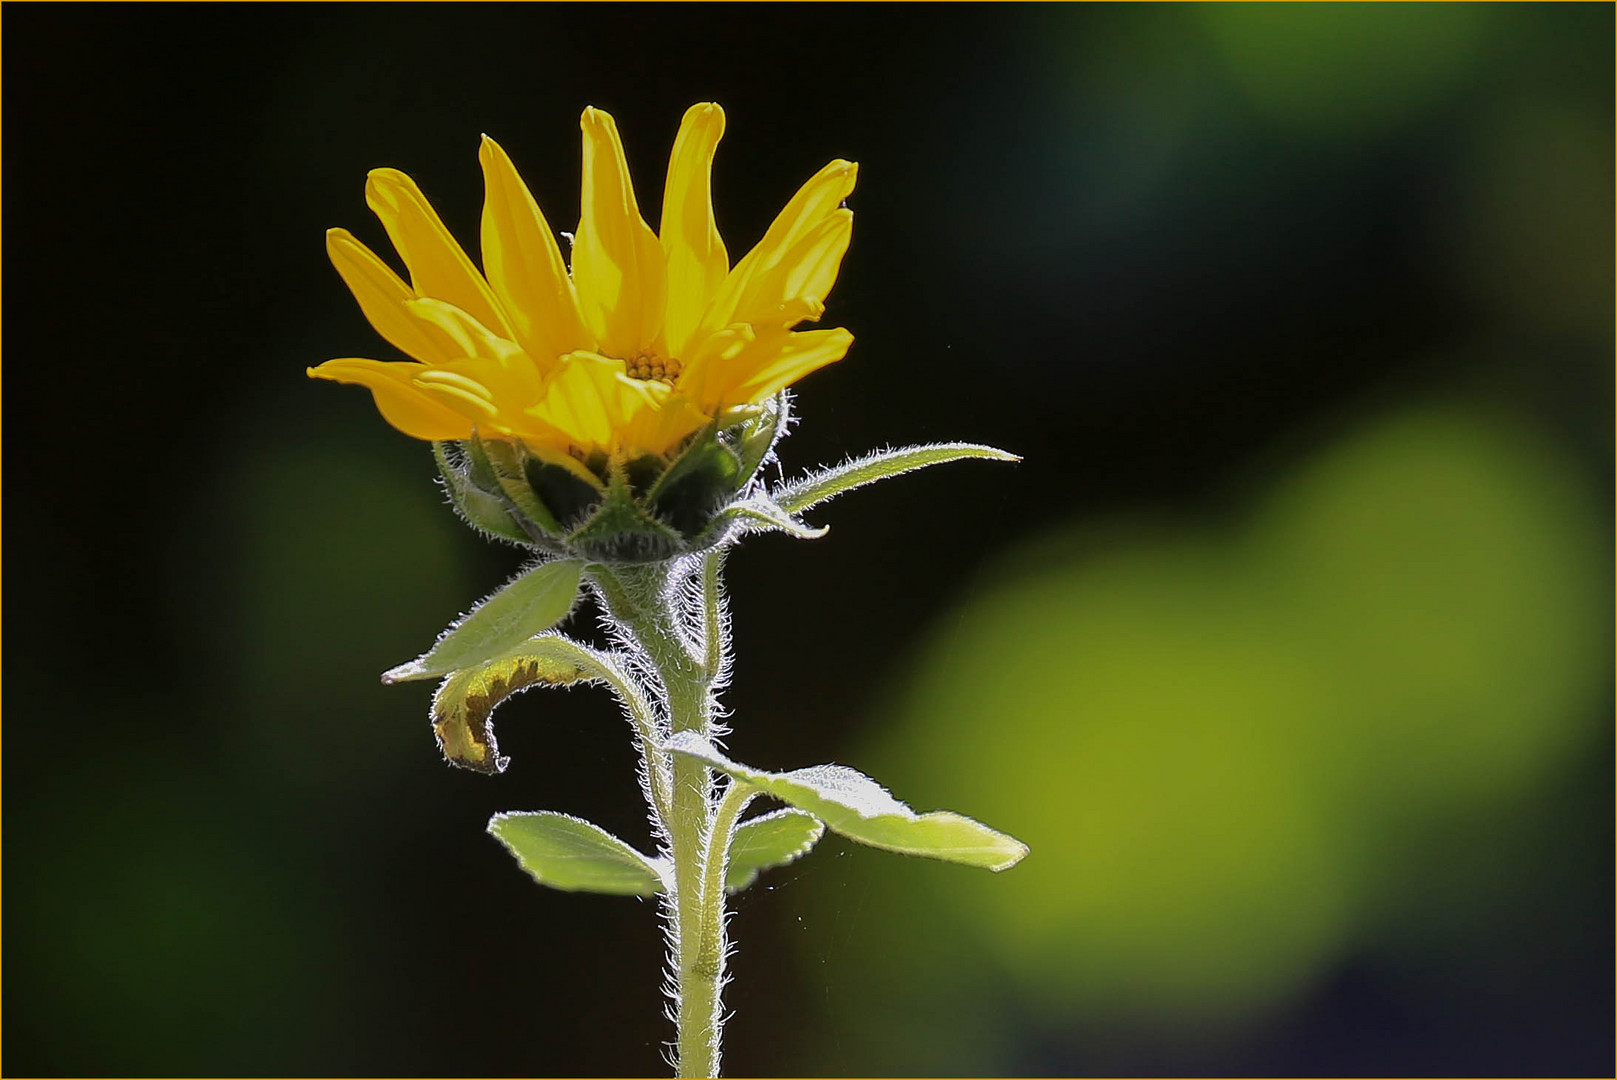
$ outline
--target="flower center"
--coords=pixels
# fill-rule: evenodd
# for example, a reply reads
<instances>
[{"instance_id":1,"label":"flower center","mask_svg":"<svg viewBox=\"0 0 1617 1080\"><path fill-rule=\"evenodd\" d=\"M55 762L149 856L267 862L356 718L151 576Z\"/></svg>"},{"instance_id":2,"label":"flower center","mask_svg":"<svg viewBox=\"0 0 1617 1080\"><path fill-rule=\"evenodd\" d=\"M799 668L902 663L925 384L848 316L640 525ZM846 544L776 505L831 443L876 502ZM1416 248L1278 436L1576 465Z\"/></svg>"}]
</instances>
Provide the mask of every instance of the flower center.
<instances>
[{"instance_id":1,"label":"flower center","mask_svg":"<svg viewBox=\"0 0 1617 1080\"><path fill-rule=\"evenodd\" d=\"M682 371L682 363L676 358L665 359L650 350L643 350L630 359L625 361L626 373L633 378L651 381L657 381L672 385Z\"/></svg>"}]
</instances>

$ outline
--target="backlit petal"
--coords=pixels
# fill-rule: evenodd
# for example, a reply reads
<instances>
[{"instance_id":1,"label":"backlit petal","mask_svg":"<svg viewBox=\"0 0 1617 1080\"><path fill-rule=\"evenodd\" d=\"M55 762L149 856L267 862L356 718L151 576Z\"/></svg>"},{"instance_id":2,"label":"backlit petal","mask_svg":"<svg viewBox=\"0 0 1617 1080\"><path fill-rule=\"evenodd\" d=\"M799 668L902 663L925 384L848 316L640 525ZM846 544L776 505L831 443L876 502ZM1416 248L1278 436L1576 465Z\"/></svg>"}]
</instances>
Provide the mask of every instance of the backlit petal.
<instances>
[{"instance_id":1,"label":"backlit petal","mask_svg":"<svg viewBox=\"0 0 1617 1080\"><path fill-rule=\"evenodd\" d=\"M444 301L423 297L405 304L406 311L449 359L472 357L490 360L515 371L524 372L536 381L541 370L559 366L559 361L553 360L547 365L536 364L517 344L496 335L461 309Z\"/></svg>"},{"instance_id":2,"label":"backlit petal","mask_svg":"<svg viewBox=\"0 0 1617 1080\"><path fill-rule=\"evenodd\" d=\"M701 396L692 395L703 408L713 412L726 407L762 401L815 370L841 359L854 339L845 328L793 333L780 328L754 334L737 348L731 348L713 359L702 373Z\"/></svg>"},{"instance_id":3,"label":"backlit petal","mask_svg":"<svg viewBox=\"0 0 1617 1080\"><path fill-rule=\"evenodd\" d=\"M529 410L545 396L545 385L530 365L507 365L491 358L463 358L439 365L417 375L416 385L438 394L460 399L459 408L474 416L481 434L522 437L533 427Z\"/></svg>"},{"instance_id":4,"label":"backlit petal","mask_svg":"<svg viewBox=\"0 0 1617 1080\"><path fill-rule=\"evenodd\" d=\"M573 256L573 276L584 321L606 355L627 359L653 346L662 329L666 291L666 272L661 244L639 212L621 142L613 119L604 112L590 107L582 113L583 153L582 215Z\"/></svg>"},{"instance_id":5,"label":"backlit petal","mask_svg":"<svg viewBox=\"0 0 1617 1080\"><path fill-rule=\"evenodd\" d=\"M329 258L359 304L368 321L387 341L421 362L431 362L446 358L432 340L427 337L402 306L416 297L413 290L404 282L378 257L345 229L329 229L326 235L326 247Z\"/></svg>"},{"instance_id":6,"label":"backlit petal","mask_svg":"<svg viewBox=\"0 0 1617 1080\"><path fill-rule=\"evenodd\" d=\"M685 361L678 383L680 393L712 413L732 402L724 402L724 391L733 387L737 379L726 374L740 354L757 340L757 332L747 324L736 324L701 339Z\"/></svg>"},{"instance_id":7,"label":"backlit petal","mask_svg":"<svg viewBox=\"0 0 1617 1080\"><path fill-rule=\"evenodd\" d=\"M372 392L376 406L388 423L409 436L427 440L465 440L472 434L473 420L450 406L439 397L425 392L414 384L414 377L427 369L425 365L409 362L384 362L370 359L344 358L329 361L307 371L311 377L364 386Z\"/></svg>"},{"instance_id":8,"label":"backlit petal","mask_svg":"<svg viewBox=\"0 0 1617 1080\"><path fill-rule=\"evenodd\" d=\"M573 446L614 448L619 434L641 409L656 408L658 390L667 391L665 386L631 378L624 374L621 361L591 353L580 352L568 355L562 368L547 384L542 401L529 411L531 415L565 433Z\"/></svg>"},{"instance_id":9,"label":"backlit petal","mask_svg":"<svg viewBox=\"0 0 1617 1080\"><path fill-rule=\"evenodd\" d=\"M748 291L755 277L768 274L781 266L803 239L839 210L842 202L853 190L857 176L857 165L840 159L832 161L801 187L770 226L762 240L731 270L703 319L702 326L710 333L739 320L738 302Z\"/></svg>"},{"instance_id":10,"label":"backlit petal","mask_svg":"<svg viewBox=\"0 0 1617 1080\"><path fill-rule=\"evenodd\" d=\"M366 189L366 202L382 222L411 275L411 283L416 295L444 300L458 306L495 331L509 337L511 332L488 284L446 228L412 179L399 170L383 168L369 173Z\"/></svg>"},{"instance_id":11,"label":"backlit petal","mask_svg":"<svg viewBox=\"0 0 1617 1080\"><path fill-rule=\"evenodd\" d=\"M573 286L554 234L529 190L498 143L484 135L479 155L485 181L485 201L481 221L481 241L484 268L492 289L503 304L517 342L540 363L552 365L563 355L574 350L591 349L597 344L584 325Z\"/></svg>"},{"instance_id":12,"label":"backlit petal","mask_svg":"<svg viewBox=\"0 0 1617 1080\"><path fill-rule=\"evenodd\" d=\"M655 408L639 409L630 416L620 436L620 446L630 457L640 451L658 454L666 453L689 435L707 425L712 419L689 400L661 383L648 383L659 402Z\"/></svg>"},{"instance_id":13,"label":"backlit petal","mask_svg":"<svg viewBox=\"0 0 1617 1080\"><path fill-rule=\"evenodd\" d=\"M844 328L788 333L785 340L770 349L771 354L766 361L751 369L732 391L733 403L760 402L818 369L842 359L853 342L853 335ZM743 369L747 366L748 356L743 352L736 367Z\"/></svg>"},{"instance_id":14,"label":"backlit petal","mask_svg":"<svg viewBox=\"0 0 1617 1080\"><path fill-rule=\"evenodd\" d=\"M826 219L800 237L779 261L750 275L747 285L737 300L734 320L761 326L789 326L802 319L801 308L820 307L835 281L851 238L852 212L843 209L835 211Z\"/></svg>"},{"instance_id":15,"label":"backlit petal","mask_svg":"<svg viewBox=\"0 0 1617 1080\"><path fill-rule=\"evenodd\" d=\"M710 301L729 271L728 255L716 226L711 197L711 170L716 147L724 132L724 112L717 104L698 104L686 112L674 144L666 181L659 234L667 262L667 311L664 335L670 356L682 357Z\"/></svg>"}]
</instances>

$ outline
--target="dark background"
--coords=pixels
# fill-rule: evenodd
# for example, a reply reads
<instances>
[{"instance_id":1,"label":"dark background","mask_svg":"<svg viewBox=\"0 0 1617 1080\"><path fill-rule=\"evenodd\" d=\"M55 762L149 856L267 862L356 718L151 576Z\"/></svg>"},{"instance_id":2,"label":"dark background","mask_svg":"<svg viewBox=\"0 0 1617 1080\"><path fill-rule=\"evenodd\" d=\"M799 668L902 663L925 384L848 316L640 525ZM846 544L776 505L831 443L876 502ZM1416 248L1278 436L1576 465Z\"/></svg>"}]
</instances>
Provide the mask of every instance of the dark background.
<instances>
[{"instance_id":1,"label":"dark background","mask_svg":"<svg viewBox=\"0 0 1617 1080\"><path fill-rule=\"evenodd\" d=\"M832 840L740 901L727 1070L739 1074L1609 1074L1612 1062L1610 575L1613 15L1610 5L1081 6L7 6L4 14L5 396L4 1066L9 1074L658 1074L661 936L651 904L537 890L480 831L494 810L563 809L644 842L624 728L599 692L526 695L499 715L511 770L498 780L447 769L431 746L424 688L376 681L518 565L515 553L477 540L440 502L427 449L386 427L362 392L306 381L304 367L335 356L386 355L322 255L322 231L340 223L387 251L361 196L366 169L404 168L475 251L479 132L499 137L558 228L577 218L577 114L589 103L615 114L651 221L667 152L686 105L717 99L730 118L714 181L719 223L737 259L800 182L833 156L861 162L855 239L825 320L857 335L847 360L804 381L789 471L885 444L971 438L1024 454L1021 466L954 465L851 496L817 514L834 532L813 545L757 538L733 559L735 755L771 769L836 759L869 770L918 807L953 806L1031 841L1028 863L1002 877L908 863ZM1267 522L1296 508L1366 576L1274 568ZM1351 674L1249 679L1233 643L1257 624L1319 631L1317 653L1287 652L1304 634L1262 632L1262 664ZM1273 726L1244 726L1285 684L1292 693Z\"/></svg>"}]
</instances>

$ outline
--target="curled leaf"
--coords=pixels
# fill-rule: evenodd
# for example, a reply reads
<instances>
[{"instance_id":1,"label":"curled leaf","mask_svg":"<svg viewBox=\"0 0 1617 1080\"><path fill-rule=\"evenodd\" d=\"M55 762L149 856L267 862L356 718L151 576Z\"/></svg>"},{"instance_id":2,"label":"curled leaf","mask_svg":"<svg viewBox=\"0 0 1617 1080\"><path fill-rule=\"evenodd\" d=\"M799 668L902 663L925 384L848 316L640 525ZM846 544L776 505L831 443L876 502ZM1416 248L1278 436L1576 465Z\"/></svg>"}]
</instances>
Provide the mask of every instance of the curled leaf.
<instances>
[{"instance_id":1,"label":"curled leaf","mask_svg":"<svg viewBox=\"0 0 1617 1080\"><path fill-rule=\"evenodd\" d=\"M499 754L492 726L492 714L499 705L513 695L533 685L565 685L591 677L581 666L551 656L515 654L454 673L444 679L435 693L432 706L432 726L440 749L453 765L494 775L504 770L509 760Z\"/></svg>"}]
</instances>

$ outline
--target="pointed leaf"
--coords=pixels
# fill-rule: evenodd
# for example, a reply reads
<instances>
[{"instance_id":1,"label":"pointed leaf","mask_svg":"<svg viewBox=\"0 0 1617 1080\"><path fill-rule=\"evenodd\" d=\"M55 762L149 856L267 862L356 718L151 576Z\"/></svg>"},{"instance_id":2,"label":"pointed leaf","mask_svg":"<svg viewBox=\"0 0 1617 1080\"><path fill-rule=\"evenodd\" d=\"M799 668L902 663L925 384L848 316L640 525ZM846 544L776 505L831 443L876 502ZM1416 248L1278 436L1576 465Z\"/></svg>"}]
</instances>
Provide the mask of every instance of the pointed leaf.
<instances>
[{"instance_id":1,"label":"pointed leaf","mask_svg":"<svg viewBox=\"0 0 1617 1080\"><path fill-rule=\"evenodd\" d=\"M529 638L559 623L569 614L577 598L584 561L579 558L547 562L527 571L479 604L472 612L441 635L432 649L414 661L387 671L382 677L385 684L434 677L473 667L511 652Z\"/></svg>"},{"instance_id":2,"label":"pointed leaf","mask_svg":"<svg viewBox=\"0 0 1617 1080\"><path fill-rule=\"evenodd\" d=\"M492 712L509 697L533 685L566 685L593 677L580 666L563 658L547 655L535 648L453 673L444 679L435 693L432 706L432 724L439 747L452 765L492 774L503 772L509 760L499 754L492 724Z\"/></svg>"},{"instance_id":3,"label":"pointed leaf","mask_svg":"<svg viewBox=\"0 0 1617 1080\"><path fill-rule=\"evenodd\" d=\"M646 857L625 842L588 821L555 812L514 812L495 814L489 821L488 832L501 842L538 883L563 891L581 891L619 895L654 896L663 886L660 862Z\"/></svg>"},{"instance_id":4,"label":"pointed leaf","mask_svg":"<svg viewBox=\"0 0 1617 1080\"><path fill-rule=\"evenodd\" d=\"M732 893L748 888L762 870L788 864L808 853L823 834L824 825L811 814L788 808L755 818L740 825L732 836L726 874L726 890Z\"/></svg>"},{"instance_id":5,"label":"pointed leaf","mask_svg":"<svg viewBox=\"0 0 1617 1080\"><path fill-rule=\"evenodd\" d=\"M696 731L673 734L665 745L668 750L695 758L819 818L827 827L850 839L878 848L982 867L997 871L1011 867L1029 852L1025 844L963 816L942 810L918 815L873 780L846 766L823 765L776 774L753 769L729 760Z\"/></svg>"},{"instance_id":6,"label":"pointed leaf","mask_svg":"<svg viewBox=\"0 0 1617 1080\"><path fill-rule=\"evenodd\" d=\"M1004 461L1021 461L1019 456L984 445L964 443L945 443L880 451L814 473L784 485L771 493L775 500L790 513L799 513L854 488L931 465L968 458L981 458Z\"/></svg>"}]
</instances>

